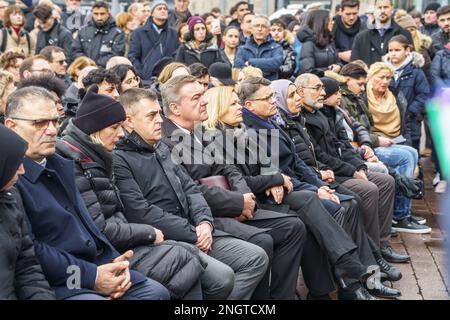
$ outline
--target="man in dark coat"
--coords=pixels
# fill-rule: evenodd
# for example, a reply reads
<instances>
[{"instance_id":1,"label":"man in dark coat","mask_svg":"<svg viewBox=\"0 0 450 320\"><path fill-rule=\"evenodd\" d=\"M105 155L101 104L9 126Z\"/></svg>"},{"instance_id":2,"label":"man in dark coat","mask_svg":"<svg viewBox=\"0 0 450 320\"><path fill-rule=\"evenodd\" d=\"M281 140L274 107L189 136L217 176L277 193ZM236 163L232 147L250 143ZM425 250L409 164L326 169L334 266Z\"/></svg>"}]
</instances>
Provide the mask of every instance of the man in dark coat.
<instances>
[{"instance_id":1,"label":"man in dark coat","mask_svg":"<svg viewBox=\"0 0 450 320\"><path fill-rule=\"evenodd\" d=\"M436 52L443 49L450 41L450 5L447 5L440 8L437 12L438 23L440 30L432 35L432 47L434 51L432 58Z\"/></svg>"},{"instance_id":2,"label":"man in dark coat","mask_svg":"<svg viewBox=\"0 0 450 320\"><path fill-rule=\"evenodd\" d=\"M264 77L270 80L274 80L278 79L278 75L279 69L283 62L283 48L273 40L270 35L270 24L268 18L260 15L255 17L252 22L252 36L247 37L245 45L238 47L238 50L236 54L235 65L236 68L243 68L247 66L251 66L256 67L262 70Z\"/></svg>"},{"instance_id":3,"label":"man in dark coat","mask_svg":"<svg viewBox=\"0 0 450 320\"><path fill-rule=\"evenodd\" d=\"M152 7L151 16L147 21L145 25L134 30L131 39L128 57L141 76L143 80L149 81L152 77L152 71L156 63L161 59L165 57L174 57L179 46L179 40L177 31L170 26L168 20L168 9L167 4L163 1L158 1L158 5Z\"/></svg>"},{"instance_id":4,"label":"man in dark coat","mask_svg":"<svg viewBox=\"0 0 450 320\"><path fill-rule=\"evenodd\" d=\"M72 51L72 42L73 40L71 32L58 22L52 15L52 7L45 5L38 5L33 11L33 15L36 17L39 29L36 42L36 47L35 52L38 53L46 46L55 46L63 49L66 56L70 56Z\"/></svg>"},{"instance_id":5,"label":"man in dark coat","mask_svg":"<svg viewBox=\"0 0 450 320\"><path fill-rule=\"evenodd\" d=\"M162 120L156 94L140 89L130 89L121 94L121 102L128 114L124 126L128 133L125 139L120 142L115 153L114 170L116 181L124 207L127 220L132 223L149 224L161 230L167 239L187 242L196 246L201 250L200 256L208 265L201 279L205 299L249 299L266 271L268 263L267 254L260 247L233 237L217 228L208 204L197 186L182 166L172 160L170 150L166 144L160 142ZM304 241L303 237L297 241Z\"/></svg>"},{"instance_id":6,"label":"man in dark coat","mask_svg":"<svg viewBox=\"0 0 450 320\"><path fill-rule=\"evenodd\" d=\"M394 36L401 34L405 36L412 45L414 43L410 32L402 28L396 23L393 21L392 16L394 8L391 0L378 0L374 3L377 9L377 14L374 25L369 26L369 28L359 33L354 40L351 55L351 61L361 59L369 66L375 62L380 62L383 56L387 53L389 40Z\"/></svg>"},{"instance_id":7,"label":"man in dark coat","mask_svg":"<svg viewBox=\"0 0 450 320\"><path fill-rule=\"evenodd\" d=\"M182 23L186 23L188 20L192 15L190 11L189 12L189 7L190 1L188 0L175 0L174 3L174 8L169 14L169 25L174 28L177 29ZM155 1L153 1L152 4L153 5Z\"/></svg>"},{"instance_id":8,"label":"man in dark coat","mask_svg":"<svg viewBox=\"0 0 450 320\"><path fill-rule=\"evenodd\" d=\"M11 130L0 124L0 149L3 150L0 156L0 250L0 300L25 299L47 300L56 299L45 277L35 253L33 243L28 232L28 227L20 196L14 186L18 179L24 172L22 163L27 147L27 143Z\"/></svg>"},{"instance_id":9,"label":"man in dark coat","mask_svg":"<svg viewBox=\"0 0 450 320\"><path fill-rule=\"evenodd\" d=\"M61 13L61 21L62 25L66 27L73 34L79 30L83 27L85 22L86 16L80 12L81 1L77 0L65 0L65 5Z\"/></svg>"},{"instance_id":10,"label":"man in dark coat","mask_svg":"<svg viewBox=\"0 0 450 320\"><path fill-rule=\"evenodd\" d=\"M432 2L427 5L424 10L423 18L421 20L422 26L418 29L421 33L426 35L431 36L440 30L439 26L437 22L437 13L438 9L442 6L440 4L436 2Z\"/></svg>"},{"instance_id":11,"label":"man in dark coat","mask_svg":"<svg viewBox=\"0 0 450 320\"><path fill-rule=\"evenodd\" d=\"M71 60L73 60L81 56L86 56L92 59L100 66L105 67L108 60L114 56L123 56L125 51L125 35L116 25L113 17L111 16L109 6L106 2L98 1L93 4L92 9L92 19L87 23L89 24L78 31L77 37L73 40Z\"/></svg>"},{"instance_id":12,"label":"man in dark coat","mask_svg":"<svg viewBox=\"0 0 450 320\"><path fill-rule=\"evenodd\" d=\"M340 60L346 63L350 62L351 51L355 37L361 32L367 28L366 24L358 17L360 1L358 0L345 0L341 1L342 14L334 16L334 23L332 33L336 49Z\"/></svg>"},{"instance_id":13,"label":"man in dark coat","mask_svg":"<svg viewBox=\"0 0 450 320\"><path fill-rule=\"evenodd\" d=\"M22 196L25 211L30 222L35 249L45 275L55 292L58 299L76 299L101 300L109 298L114 299L169 299L169 293L161 284L146 278L138 272L129 270L129 261L133 254L132 250L120 255L95 225L75 185L73 162L62 158L54 153L58 123L60 122L52 94L43 88L35 87L27 87L15 91L9 98L5 116L5 125L12 129L28 142L24 165L26 173L20 177L18 188Z\"/></svg>"}]
</instances>

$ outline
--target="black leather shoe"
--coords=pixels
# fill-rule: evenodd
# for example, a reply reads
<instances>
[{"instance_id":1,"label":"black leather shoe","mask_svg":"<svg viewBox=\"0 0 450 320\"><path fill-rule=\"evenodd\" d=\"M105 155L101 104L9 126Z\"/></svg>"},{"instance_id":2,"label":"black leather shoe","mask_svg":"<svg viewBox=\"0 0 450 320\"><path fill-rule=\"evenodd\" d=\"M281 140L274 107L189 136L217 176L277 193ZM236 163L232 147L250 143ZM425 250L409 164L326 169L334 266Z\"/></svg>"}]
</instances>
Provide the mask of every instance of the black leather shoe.
<instances>
[{"instance_id":1,"label":"black leather shoe","mask_svg":"<svg viewBox=\"0 0 450 320\"><path fill-rule=\"evenodd\" d=\"M380 282L378 281L369 281L371 282L365 284L366 287L368 292L373 296L379 297L382 298L394 298L399 297L401 296L401 292L399 290L385 286Z\"/></svg>"},{"instance_id":2,"label":"black leather shoe","mask_svg":"<svg viewBox=\"0 0 450 320\"><path fill-rule=\"evenodd\" d=\"M381 247L381 253L383 258L387 261L391 263L406 263L410 261L410 257L407 255L405 255L395 252L391 246Z\"/></svg>"},{"instance_id":3,"label":"black leather shoe","mask_svg":"<svg viewBox=\"0 0 450 320\"><path fill-rule=\"evenodd\" d=\"M385 259L381 258L380 258L376 260L377 263L380 268L381 276L381 281L385 281L386 280L391 281L395 281L393 282L400 280L402 277L400 270L388 264Z\"/></svg>"},{"instance_id":4,"label":"black leather shoe","mask_svg":"<svg viewBox=\"0 0 450 320\"><path fill-rule=\"evenodd\" d=\"M359 287L358 289L354 291L350 291L340 290L338 292L338 300L378 300L370 294L364 287Z\"/></svg>"}]
</instances>

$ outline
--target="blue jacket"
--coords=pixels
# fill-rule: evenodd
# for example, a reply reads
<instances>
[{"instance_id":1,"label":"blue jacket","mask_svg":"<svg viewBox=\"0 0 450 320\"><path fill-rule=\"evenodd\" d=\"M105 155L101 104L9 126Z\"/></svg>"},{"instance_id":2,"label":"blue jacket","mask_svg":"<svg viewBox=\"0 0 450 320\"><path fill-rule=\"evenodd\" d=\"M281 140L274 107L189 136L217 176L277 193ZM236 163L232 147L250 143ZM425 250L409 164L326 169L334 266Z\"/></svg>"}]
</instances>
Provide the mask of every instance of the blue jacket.
<instances>
[{"instance_id":1,"label":"blue jacket","mask_svg":"<svg viewBox=\"0 0 450 320\"><path fill-rule=\"evenodd\" d=\"M247 38L245 45L239 47L237 53L235 63L235 68L244 68L248 61L248 65L260 68L263 72L264 77L270 80L278 80L278 71L283 62L283 48L278 44L269 36L268 40L259 46L256 43L253 39L253 35Z\"/></svg>"},{"instance_id":2,"label":"blue jacket","mask_svg":"<svg viewBox=\"0 0 450 320\"><path fill-rule=\"evenodd\" d=\"M444 48L436 53L431 64L430 72L433 86L434 90L438 90L442 88L446 88L450 87L450 49Z\"/></svg>"},{"instance_id":3,"label":"blue jacket","mask_svg":"<svg viewBox=\"0 0 450 320\"><path fill-rule=\"evenodd\" d=\"M62 159L59 155L53 155L47 158L47 162L45 168L26 156L23 163L27 172L19 179L18 186L22 196L24 207L30 223L36 254L39 260L46 278L55 291L57 299L64 299L77 294L93 292L97 274L97 266L112 262L119 254L96 226L89 213L77 189L75 182L73 161ZM80 289L69 289L67 284L72 282L70 266L77 266L80 271ZM131 275L133 284L144 281L146 277L132 270Z\"/></svg>"},{"instance_id":4,"label":"blue jacket","mask_svg":"<svg viewBox=\"0 0 450 320\"><path fill-rule=\"evenodd\" d=\"M145 25L134 30L132 34L128 55L129 59L140 74L141 77L145 80L150 80L152 76L152 72L155 64L163 57L174 57L179 46L179 41L177 31L169 26L167 22L163 25L161 33L156 32L153 21L150 17Z\"/></svg>"}]
</instances>

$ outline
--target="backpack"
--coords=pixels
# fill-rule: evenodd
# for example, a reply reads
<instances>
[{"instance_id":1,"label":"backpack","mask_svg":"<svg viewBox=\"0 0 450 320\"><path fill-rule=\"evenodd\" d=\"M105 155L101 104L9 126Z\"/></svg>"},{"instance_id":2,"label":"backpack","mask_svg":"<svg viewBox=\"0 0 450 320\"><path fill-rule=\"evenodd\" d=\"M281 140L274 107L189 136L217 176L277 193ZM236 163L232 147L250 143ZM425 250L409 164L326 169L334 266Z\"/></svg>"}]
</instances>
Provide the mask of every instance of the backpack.
<instances>
[{"instance_id":1,"label":"backpack","mask_svg":"<svg viewBox=\"0 0 450 320\"><path fill-rule=\"evenodd\" d=\"M2 42L0 48L0 52L3 53L5 52L7 44L8 31L5 27L1 29L2 33ZM27 40L28 52L31 53L31 43L30 36L28 32L24 32L24 34Z\"/></svg>"}]
</instances>

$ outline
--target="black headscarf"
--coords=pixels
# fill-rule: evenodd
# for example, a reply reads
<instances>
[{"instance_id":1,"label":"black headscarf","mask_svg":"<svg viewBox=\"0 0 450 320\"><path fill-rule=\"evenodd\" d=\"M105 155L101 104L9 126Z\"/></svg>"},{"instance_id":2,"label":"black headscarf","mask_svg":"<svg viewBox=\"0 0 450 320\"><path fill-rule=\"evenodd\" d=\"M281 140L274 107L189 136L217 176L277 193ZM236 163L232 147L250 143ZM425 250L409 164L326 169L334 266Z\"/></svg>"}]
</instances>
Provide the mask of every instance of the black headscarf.
<instances>
[{"instance_id":1,"label":"black headscarf","mask_svg":"<svg viewBox=\"0 0 450 320\"><path fill-rule=\"evenodd\" d=\"M13 178L19 167L23 162L24 156L28 146L27 142L21 138L21 137L11 130L0 124L0 190L7 185L8 182Z\"/></svg>"}]
</instances>

